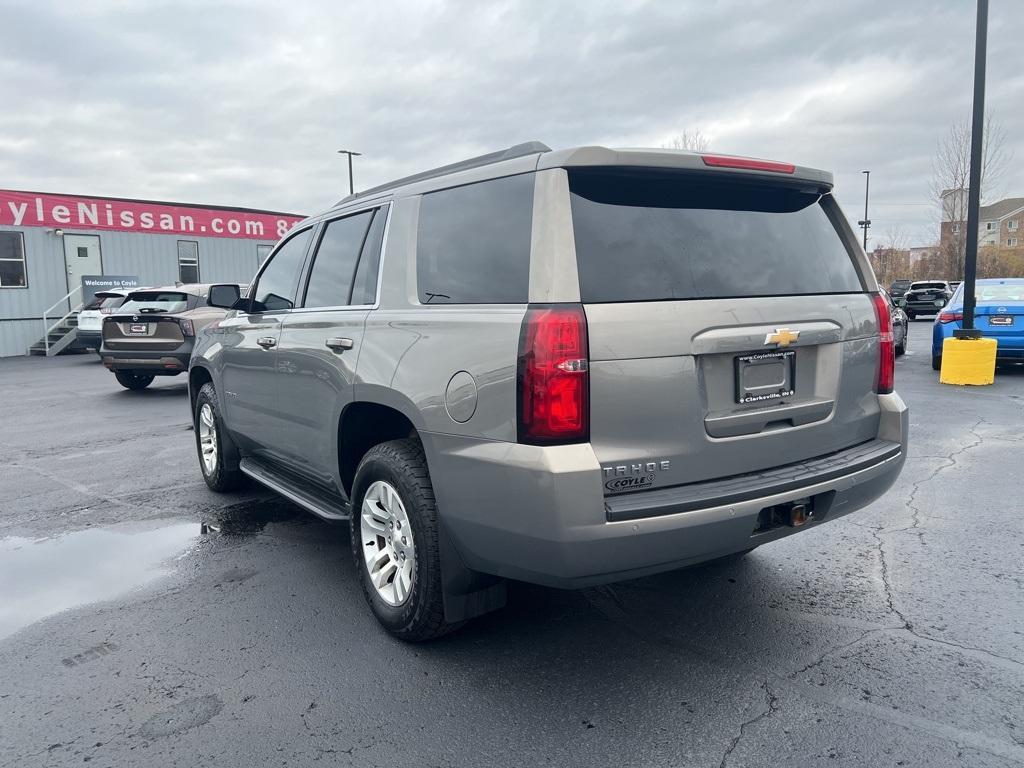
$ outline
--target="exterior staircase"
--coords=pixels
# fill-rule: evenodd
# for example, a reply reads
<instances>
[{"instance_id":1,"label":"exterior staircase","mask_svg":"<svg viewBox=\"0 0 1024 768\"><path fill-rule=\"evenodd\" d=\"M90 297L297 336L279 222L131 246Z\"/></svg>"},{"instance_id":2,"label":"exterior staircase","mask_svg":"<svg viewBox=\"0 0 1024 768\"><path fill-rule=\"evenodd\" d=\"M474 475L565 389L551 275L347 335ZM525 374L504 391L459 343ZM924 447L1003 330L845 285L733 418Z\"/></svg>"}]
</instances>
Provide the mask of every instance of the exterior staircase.
<instances>
[{"instance_id":1,"label":"exterior staircase","mask_svg":"<svg viewBox=\"0 0 1024 768\"><path fill-rule=\"evenodd\" d=\"M76 342L78 330L78 314L83 308L81 285L67 294L46 310L42 316L44 335L28 349L28 355L44 356L51 357L66 351L78 351ZM55 311L65 313L51 323L50 319ZM67 308L71 311L64 312Z\"/></svg>"},{"instance_id":2,"label":"exterior staircase","mask_svg":"<svg viewBox=\"0 0 1024 768\"><path fill-rule=\"evenodd\" d=\"M79 351L76 349L72 349L77 338L77 311L63 318L57 325L50 328L46 337L39 340L29 348L29 354L36 356L53 356L70 351Z\"/></svg>"}]
</instances>

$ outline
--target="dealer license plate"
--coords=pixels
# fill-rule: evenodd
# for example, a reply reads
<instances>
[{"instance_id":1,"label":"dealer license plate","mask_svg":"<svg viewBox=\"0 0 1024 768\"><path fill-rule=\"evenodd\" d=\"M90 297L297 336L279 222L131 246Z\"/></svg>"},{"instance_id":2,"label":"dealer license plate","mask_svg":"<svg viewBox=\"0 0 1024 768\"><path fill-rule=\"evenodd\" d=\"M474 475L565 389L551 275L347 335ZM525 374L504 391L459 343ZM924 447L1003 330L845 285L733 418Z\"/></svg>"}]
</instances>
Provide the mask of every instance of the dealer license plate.
<instances>
[{"instance_id":1,"label":"dealer license plate","mask_svg":"<svg viewBox=\"0 0 1024 768\"><path fill-rule=\"evenodd\" d=\"M764 402L772 402L794 394L795 366L795 350L783 350L781 351L759 352L735 357L736 403L749 404Z\"/></svg>"},{"instance_id":2,"label":"dealer license plate","mask_svg":"<svg viewBox=\"0 0 1024 768\"><path fill-rule=\"evenodd\" d=\"M143 336L148 334L148 323L131 323L128 328L127 335L136 336Z\"/></svg>"}]
</instances>

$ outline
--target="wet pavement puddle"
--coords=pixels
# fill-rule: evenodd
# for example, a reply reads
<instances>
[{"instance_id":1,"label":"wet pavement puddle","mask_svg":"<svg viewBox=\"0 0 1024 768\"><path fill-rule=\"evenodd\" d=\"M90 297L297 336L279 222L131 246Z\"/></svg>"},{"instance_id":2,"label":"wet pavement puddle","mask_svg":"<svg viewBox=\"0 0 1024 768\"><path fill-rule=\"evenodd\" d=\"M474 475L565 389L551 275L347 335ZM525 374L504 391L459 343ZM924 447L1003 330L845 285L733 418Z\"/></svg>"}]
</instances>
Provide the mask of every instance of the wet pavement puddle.
<instances>
[{"instance_id":1,"label":"wet pavement puddle","mask_svg":"<svg viewBox=\"0 0 1024 768\"><path fill-rule=\"evenodd\" d=\"M193 522L164 522L116 525L106 528L91 528L42 539L11 537L0 539L0 639L43 619L69 609L117 597L147 584L171 571L168 560L188 550L198 537L200 528Z\"/></svg>"}]
</instances>

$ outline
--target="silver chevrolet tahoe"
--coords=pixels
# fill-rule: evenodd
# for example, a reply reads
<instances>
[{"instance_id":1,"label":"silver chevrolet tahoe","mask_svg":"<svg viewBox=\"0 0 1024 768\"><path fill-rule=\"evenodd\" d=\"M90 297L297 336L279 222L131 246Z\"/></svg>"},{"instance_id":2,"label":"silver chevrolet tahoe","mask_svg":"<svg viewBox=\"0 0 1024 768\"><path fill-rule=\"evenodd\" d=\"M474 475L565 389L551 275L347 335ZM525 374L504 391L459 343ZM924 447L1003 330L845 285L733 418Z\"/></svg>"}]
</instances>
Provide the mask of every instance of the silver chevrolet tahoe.
<instances>
[{"instance_id":1,"label":"silver chevrolet tahoe","mask_svg":"<svg viewBox=\"0 0 1024 768\"><path fill-rule=\"evenodd\" d=\"M833 197L830 173L783 163L701 153L585 147L556 151L533 142L420 174L347 197L328 211L300 223L276 246L242 299L213 288L210 301L232 309L198 337L188 378L200 464L208 486L222 492L250 477L325 519L349 522L355 567L370 607L386 630L405 640L428 640L504 603L506 578L570 589L621 580L733 555L840 517L873 502L893 484L907 456L908 409L893 390L894 350L890 313L863 252Z\"/></svg>"}]
</instances>

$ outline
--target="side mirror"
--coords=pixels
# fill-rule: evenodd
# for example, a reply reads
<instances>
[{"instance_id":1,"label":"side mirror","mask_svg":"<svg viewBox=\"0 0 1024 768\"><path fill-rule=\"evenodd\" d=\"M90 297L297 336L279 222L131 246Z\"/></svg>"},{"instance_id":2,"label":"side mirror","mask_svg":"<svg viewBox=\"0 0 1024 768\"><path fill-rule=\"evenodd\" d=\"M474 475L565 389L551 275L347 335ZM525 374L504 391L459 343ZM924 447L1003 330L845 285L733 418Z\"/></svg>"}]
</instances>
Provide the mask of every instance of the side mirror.
<instances>
[{"instance_id":1,"label":"side mirror","mask_svg":"<svg viewBox=\"0 0 1024 768\"><path fill-rule=\"evenodd\" d=\"M216 307L226 309L234 309L240 298L240 293L239 286L235 284L219 284L210 286L207 304L212 307Z\"/></svg>"}]
</instances>

